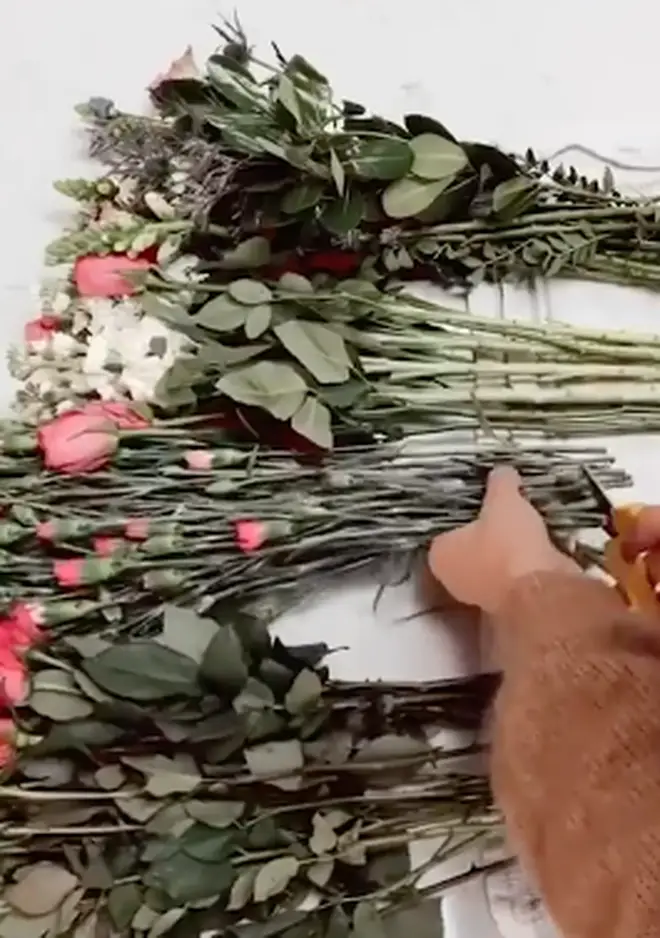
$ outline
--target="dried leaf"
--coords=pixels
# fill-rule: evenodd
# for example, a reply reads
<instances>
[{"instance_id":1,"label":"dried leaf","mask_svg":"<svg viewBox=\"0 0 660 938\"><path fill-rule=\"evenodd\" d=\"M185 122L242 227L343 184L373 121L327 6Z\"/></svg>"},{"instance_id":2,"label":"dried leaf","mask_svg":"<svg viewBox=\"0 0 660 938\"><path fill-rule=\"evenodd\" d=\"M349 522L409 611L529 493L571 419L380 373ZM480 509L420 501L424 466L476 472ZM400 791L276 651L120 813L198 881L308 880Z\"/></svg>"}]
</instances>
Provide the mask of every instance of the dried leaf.
<instances>
[{"instance_id":1,"label":"dried leaf","mask_svg":"<svg viewBox=\"0 0 660 938\"><path fill-rule=\"evenodd\" d=\"M246 278L233 281L228 286L228 294L238 303L248 306L257 306L271 301L272 297L272 293L268 286L258 281Z\"/></svg>"},{"instance_id":2,"label":"dried leaf","mask_svg":"<svg viewBox=\"0 0 660 938\"><path fill-rule=\"evenodd\" d=\"M300 861L292 856L285 856L273 860L263 866L256 875L253 889L254 901L262 902L284 891L300 868Z\"/></svg>"},{"instance_id":3,"label":"dried leaf","mask_svg":"<svg viewBox=\"0 0 660 938\"><path fill-rule=\"evenodd\" d=\"M280 420L287 420L300 408L307 390L305 381L292 366L282 362L260 361L250 365L235 369L222 377L217 383L217 388L233 400L249 405L262 408Z\"/></svg>"},{"instance_id":4,"label":"dried leaf","mask_svg":"<svg viewBox=\"0 0 660 938\"><path fill-rule=\"evenodd\" d=\"M25 916L37 918L51 913L60 907L65 900L79 885L78 878L59 865L48 862L43 862L30 867L17 883L11 884L4 889L2 898L13 911Z\"/></svg>"},{"instance_id":5,"label":"dried leaf","mask_svg":"<svg viewBox=\"0 0 660 938\"><path fill-rule=\"evenodd\" d=\"M284 703L288 712L294 715L298 715L313 709L320 700L323 688L321 681L317 674L309 669L303 669L296 677L285 697Z\"/></svg>"},{"instance_id":6,"label":"dried leaf","mask_svg":"<svg viewBox=\"0 0 660 938\"><path fill-rule=\"evenodd\" d=\"M295 738L290 740L274 741L251 747L245 749L244 754L248 768L253 775L260 778L276 775L281 777L274 779L269 783L284 790L295 790L300 787L300 778L297 773L303 766L304 760L301 742Z\"/></svg>"},{"instance_id":7,"label":"dried leaf","mask_svg":"<svg viewBox=\"0 0 660 938\"><path fill-rule=\"evenodd\" d=\"M195 661L200 663L208 646L218 631L218 624L212 619L199 616L191 610L172 605L166 605L164 609L163 624L163 630L157 641L166 647Z\"/></svg>"},{"instance_id":8,"label":"dried leaf","mask_svg":"<svg viewBox=\"0 0 660 938\"><path fill-rule=\"evenodd\" d=\"M144 640L115 645L93 658L85 660L82 664L83 670L103 689L122 698L144 701L158 700L173 696L198 696L197 665L191 658L177 653L153 641Z\"/></svg>"},{"instance_id":9,"label":"dried leaf","mask_svg":"<svg viewBox=\"0 0 660 938\"><path fill-rule=\"evenodd\" d=\"M323 324L306 320L292 319L274 326L274 332L290 354L294 356L320 383L339 384L347 380L350 375L351 362L343 338L332 328Z\"/></svg>"},{"instance_id":10,"label":"dried leaf","mask_svg":"<svg viewBox=\"0 0 660 938\"><path fill-rule=\"evenodd\" d=\"M227 911L237 911L243 908L251 900L254 888L255 880L260 868L257 866L253 866L241 871L232 886L227 906Z\"/></svg>"}]
</instances>

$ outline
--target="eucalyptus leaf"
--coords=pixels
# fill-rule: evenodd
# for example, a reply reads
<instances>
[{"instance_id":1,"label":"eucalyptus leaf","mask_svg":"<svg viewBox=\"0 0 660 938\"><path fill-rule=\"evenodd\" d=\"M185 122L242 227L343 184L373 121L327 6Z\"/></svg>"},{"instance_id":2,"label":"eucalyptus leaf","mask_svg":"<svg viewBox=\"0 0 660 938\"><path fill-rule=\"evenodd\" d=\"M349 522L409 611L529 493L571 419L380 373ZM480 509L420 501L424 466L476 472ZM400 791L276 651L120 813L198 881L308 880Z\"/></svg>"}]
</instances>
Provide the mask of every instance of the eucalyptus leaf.
<instances>
[{"instance_id":1,"label":"eucalyptus leaf","mask_svg":"<svg viewBox=\"0 0 660 938\"><path fill-rule=\"evenodd\" d=\"M238 801L231 801L213 800L209 801L193 800L186 803L185 810L189 817L210 827L222 830L234 824L242 815L245 809L245 803Z\"/></svg>"},{"instance_id":2,"label":"eucalyptus leaf","mask_svg":"<svg viewBox=\"0 0 660 938\"><path fill-rule=\"evenodd\" d=\"M109 893L107 899L107 908L111 919L117 931L122 932L128 928L142 903L142 891L137 883L128 882L115 886Z\"/></svg>"},{"instance_id":3,"label":"eucalyptus leaf","mask_svg":"<svg viewBox=\"0 0 660 938\"><path fill-rule=\"evenodd\" d=\"M411 217L419 214L431 205L436 199L453 181L453 177L449 176L443 179L427 182L412 178L402 178L391 184L384 192L382 198L383 209L389 217L397 219Z\"/></svg>"},{"instance_id":4,"label":"eucalyptus leaf","mask_svg":"<svg viewBox=\"0 0 660 938\"><path fill-rule=\"evenodd\" d=\"M269 302L272 298L272 291L265 284L255 280L245 278L233 281L228 286L228 294L238 303L248 306L256 306Z\"/></svg>"},{"instance_id":5,"label":"eucalyptus leaf","mask_svg":"<svg viewBox=\"0 0 660 938\"><path fill-rule=\"evenodd\" d=\"M123 762L145 775L147 779L146 792L153 797L159 798L178 793L189 793L199 786L202 779L194 761L188 753L177 753L173 758L160 754L124 757Z\"/></svg>"},{"instance_id":6,"label":"eucalyptus leaf","mask_svg":"<svg viewBox=\"0 0 660 938\"><path fill-rule=\"evenodd\" d=\"M224 252L219 263L222 269L260 268L269 264L271 257L270 241L262 236L255 236L241 242L233 248Z\"/></svg>"},{"instance_id":7,"label":"eucalyptus leaf","mask_svg":"<svg viewBox=\"0 0 660 938\"><path fill-rule=\"evenodd\" d=\"M83 697L75 682L73 675L66 671L48 668L38 672L34 675L28 704L35 712L56 722L66 722L91 716L94 711L93 705Z\"/></svg>"},{"instance_id":8,"label":"eucalyptus leaf","mask_svg":"<svg viewBox=\"0 0 660 938\"><path fill-rule=\"evenodd\" d=\"M149 887L157 889L165 893L176 903L185 903L207 898L213 898L230 889L233 879L233 869L230 863L224 858L214 862L197 859L180 850L170 856L154 861L144 874L143 881Z\"/></svg>"},{"instance_id":9,"label":"eucalyptus leaf","mask_svg":"<svg viewBox=\"0 0 660 938\"><path fill-rule=\"evenodd\" d=\"M274 332L287 350L320 382L326 384L339 384L347 380L350 375L351 362L344 340L341 335L329 326L308 320L296 320L292 319L274 326Z\"/></svg>"},{"instance_id":10,"label":"eucalyptus leaf","mask_svg":"<svg viewBox=\"0 0 660 938\"><path fill-rule=\"evenodd\" d=\"M464 150L458 145L441 136L431 133L426 133L414 138L410 143L414 156L411 170L414 175L422 179L431 180L442 180L456 177L468 164L468 157Z\"/></svg>"},{"instance_id":11,"label":"eucalyptus leaf","mask_svg":"<svg viewBox=\"0 0 660 938\"><path fill-rule=\"evenodd\" d=\"M44 861L33 865L23 872L20 880L13 884L6 885L3 890L2 899L13 911L29 917L39 917L54 912L79 885L79 879L59 864Z\"/></svg>"},{"instance_id":12,"label":"eucalyptus leaf","mask_svg":"<svg viewBox=\"0 0 660 938\"><path fill-rule=\"evenodd\" d=\"M81 663L81 667L101 688L117 696L132 700L153 701L175 696L198 696L197 665L194 660L165 647L154 641L142 640L115 645L93 658L87 659Z\"/></svg>"},{"instance_id":13,"label":"eucalyptus leaf","mask_svg":"<svg viewBox=\"0 0 660 938\"><path fill-rule=\"evenodd\" d=\"M317 205L322 198L325 187L322 182L311 180L296 186L288 191L284 196L280 204L280 208L283 213L293 215L307 210Z\"/></svg>"},{"instance_id":14,"label":"eucalyptus leaf","mask_svg":"<svg viewBox=\"0 0 660 938\"><path fill-rule=\"evenodd\" d=\"M243 909L252 898L255 880L260 868L256 865L242 870L235 880L232 886L227 906L227 911L237 911Z\"/></svg>"},{"instance_id":15,"label":"eucalyptus leaf","mask_svg":"<svg viewBox=\"0 0 660 938\"><path fill-rule=\"evenodd\" d=\"M285 708L293 715L299 715L315 708L321 698L322 690L322 684L317 674L309 669L303 669L296 677L285 697Z\"/></svg>"},{"instance_id":16,"label":"eucalyptus leaf","mask_svg":"<svg viewBox=\"0 0 660 938\"><path fill-rule=\"evenodd\" d=\"M266 361L260 361L250 365L235 369L219 379L217 389L234 400L249 405L263 408L277 418L283 420L290 418L299 408L304 398L307 388L305 382L295 369L286 363Z\"/></svg>"},{"instance_id":17,"label":"eucalyptus leaf","mask_svg":"<svg viewBox=\"0 0 660 938\"><path fill-rule=\"evenodd\" d=\"M194 316L191 320L195 325L202 326L213 331L224 332L232 331L244 325L249 309L242 303L233 301L229 296L219 295L206 303Z\"/></svg>"},{"instance_id":18,"label":"eucalyptus leaf","mask_svg":"<svg viewBox=\"0 0 660 938\"><path fill-rule=\"evenodd\" d=\"M524 176L518 176L499 183L494 190L492 196L493 201L492 205L493 211L500 221L508 223L535 204L538 186L536 181Z\"/></svg>"},{"instance_id":19,"label":"eucalyptus leaf","mask_svg":"<svg viewBox=\"0 0 660 938\"><path fill-rule=\"evenodd\" d=\"M324 206L319 218L320 223L331 233L342 236L358 228L365 215L366 201L362 193L356 190L349 190L342 198L336 199Z\"/></svg>"},{"instance_id":20,"label":"eucalyptus leaf","mask_svg":"<svg viewBox=\"0 0 660 938\"><path fill-rule=\"evenodd\" d=\"M331 450L333 443L333 438L331 424L331 415L329 409L317 398L310 395L305 400L298 411L291 417L291 426L294 431L309 440L322 449Z\"/></svg>"},{"instance_id":21,"label":"eucalyptus leaf","mask_svg":"<svg viewBox=\"0 0 660 938\"><path fill-rule=\"evenodd\" d=\"M183 655L198 663L202 661L205 652L211 641L218 632L218 624L212 619L199 616L192 610L168 604L164 606L163 621L163 630L157 639L159 643L173 651Z\"/></svg>"},{"instance_id":22,"label":"eucalyptus leaf","mask_svg":"<svg viewBox=\"0 0 660 938\"><path fill-rule=\"evenodd\" d=\"M233 626L229 625L223 625L218 627L202 658L200 672L204 680L224 694L235 695L241 690L248 678L248 667L244 648Z\"/></svg>"},{"instance_id":23,"label":"eucalyptus leaf","mask_svg":"<svg viewBox=\"0 0 660 938\"><path fill-rule=\"evenodd\" d=\"M269 328L272 317L272 307L268 304L264 304L250 308L245 319L244 326L245 333L247 338L252 340L257 338L265 332Z\"/></svg>"},{"instance_id":24,"label":"eucalyptus leaf","mask_svg":"<svg viewBox=\"0 0 660 938\"><path fill-rule=\"evenodd\" d=\"M298 294L314 295L314 286L308 278L294 272L284 272L279 280L279 286L282 290Z\"/></svg>"},{"instance_id":25,"label":"eucalyptus leaf","mask_svg":"<svg viewBox=\"0 0 660 938\"><path fill-rule=\"evenodd\" d=\"M344 162L345 169L360 177L367 179L389 180L402 178L409 172L413 161L413 153L407 141L394 137L371 138L352 140L346 151L347 157Z\"/></svg>"},{"instance_id":26,"label":"eucalyptus leaf","mask_svg":"<svg viewBox=\"0 0 660 938\"><path fill-rule=\"evenodd\" d=\"M166 911L152 924L148 932L147 938L157 938L169 932L186 913L186 907L181 907L177 908L171 908Z\"/></svg>"},{"instance_id":27,"label":"eucalyptus leaf","mask_svg":"<svg viewBox=\"0 0 660 938\"><path fill-rule=\"evenodd\" d=\"M262 902L286 890L290 882L297 873L300 867L300 861L292 856L285 856L273 860L265 864L258 872L255 878L253 889L254 901Z\"/></svg>"},{"instance_id":28,"label":"eucalyptus leaf","mask_svg":"<svg viewBox=\"0 0 660 938\"><path fill-rule=\"evenodd\" d=\"M257 746L249 747L244 750L244 756L249 770L257 778L277 777L269 780L271 784L284 790L295 790L300 787L300 778L298 774L304 763L304 758L301 744L298 739L290 739L268 742Z\"/></svg>"}]
</instances>

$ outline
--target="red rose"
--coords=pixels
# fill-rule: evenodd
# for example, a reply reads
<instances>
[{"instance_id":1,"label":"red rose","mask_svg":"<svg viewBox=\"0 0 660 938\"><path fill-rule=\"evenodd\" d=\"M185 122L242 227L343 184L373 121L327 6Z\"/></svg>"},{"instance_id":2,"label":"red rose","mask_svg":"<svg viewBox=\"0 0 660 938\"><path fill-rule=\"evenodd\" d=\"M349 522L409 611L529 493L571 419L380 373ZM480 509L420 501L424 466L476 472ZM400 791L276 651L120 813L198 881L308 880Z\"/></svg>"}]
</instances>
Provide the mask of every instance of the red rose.
<instances>
[{"instance_id":1,"label":"red rose","mask_svg":"<svg viewBox=\"0 0 660 938\"><path fill-rule=\"evenodd\" d=\"M259 549L265 543L267 536L267 527L262 522L254 520L243 520L235 522L234 527L236 542L242 552L249 553Z\"/></svg>"},{"instance_id":2,"label":"red rose","mask_svg":"<svg viewBox=\"0 0 660 938\"><path fill-rule=\"evenodd\" d=\"M118 429L125 430L136 430L145 429L150 426L150 422L131 405L121 402L90 401L81 408L79 412L96 417L103 417L114 422Z\"/></svg>"},{"instance_id":3,"label":"red rose","mask_svg":"<svg viewBox=\"0 0 660 938\"><path fill-rule=\"evenodd\" d=\"M136 285L124 275L136 271L147 271L151 265L146 258L131 258L124 254L111 254L105 256L89 255L78 259L75 264L74 271L74 280L78 293L82 296L99 297L117 297L131 295L136 292Z\"/></svg>"},{"instance_id":4,"label":"red rose","mask_svg":"<svg viewBox=\"0 0 660 938\"><path fill-rule=\"evenodd\" d=\"M24 702L27 694L27 675L25 667L22 661L8 645L0 646L0 700L5 705L16 706Z\"/></svg>"},{"instance_id":5,"label":"red rose","mask_svg":"<svg viewBox=\"0 0 660 938\"><path fill-rule=\"evenodd\" d=\"M339 277L349 276L358 270L362 262L362 257L355 252L336 250L330 251L313 253L305 258L307 270L329 273Z\"/></svg>"},{"instance_id":6,"label":"red rose","mask_svg":"<svg viewBox=\"0 0 660 938\"><path fill-rule=\"evenodd\" d=\"M149 536L149 519L145 518L135 518L126 522L124 530L124 535L128 540L137 541L145 541Z\"/></svg>"},{"instance_id":7,"label":"red rose","mask_svg":"<svg viewBox=\"0 0 660 938\"><path fill-rule=\"evenodd\" d=\"M64 588L76 588L82 585L84 573L85 558L78 558L60 559L54 561L53 568L54 575L59 585Z\"/></svg>"},{"instance_id":8,"label":"red rose","mask_svg":"<svg viewBox=\"0 0 660 938\"><path fill-rule=\"evenodd\" d=\"M59 321L56 317L44 315L37 319L29 321L24 327L24 338L27 343L35 342L48 339L53 332L58 330L59 326Z\"/></svg>"},{"instance_id":9,"label":"red rose","mask_svg":"<svg viewBox=\"0 0 660 938\"><path fill-rule=\"evenodd\" d=\"M41 426L38 431L38 444L43 456L45 468L68 474L79 474L94 471L106 465L118 446L116 426L102 415L95 415L77 411L70 411Z\"/></svg>"},{"instance_id":10,"label":"red rose","mask_svg":"<svg viewBox=\"0 0 660 938\"><path fill-rule=\"evenodd\" d=\"M105 536L98 536L93 539L93 545L95 553L102 557L110 557L125 544L124 539L119 537Z\"/></svg>"}]
</instances>

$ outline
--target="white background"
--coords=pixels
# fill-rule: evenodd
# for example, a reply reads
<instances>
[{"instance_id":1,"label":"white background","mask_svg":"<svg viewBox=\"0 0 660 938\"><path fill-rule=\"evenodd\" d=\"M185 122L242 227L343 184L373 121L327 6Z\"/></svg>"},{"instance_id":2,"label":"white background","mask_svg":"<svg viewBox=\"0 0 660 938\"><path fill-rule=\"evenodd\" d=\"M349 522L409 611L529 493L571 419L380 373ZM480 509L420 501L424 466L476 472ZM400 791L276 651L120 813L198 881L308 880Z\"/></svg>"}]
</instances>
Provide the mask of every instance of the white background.
<instances>
[{"instance_id":1,"label":"white background","mask_svg":"<svg viewBox=\"0 0 660 938\"><path fill-rule=\"evenodd\" d=\"M458 137L479 139L521 152L530 144L543 156L575 141L622 162L660 166L660 132L658 128L658 41L660 6L648 0L596 4L591 0L497 0L425 0L331 0L243 0L237 12L262 57L269 57L268 41L275 38L286 55L301 52L330 77L338 95L358 100L380 114L397 119L406 111L426 112L442 120ZM39 314L29 290L39 279L43 247L66 219L66 202L49 188L51 179L93 172L84 159L84 141L71 108L92 95L111 96L124 109L142 109L146 104L145 85L191 42L202 61L215 43L209 24L234 10L216 0L116 0L108 5L88 0L4 0L3 47L0 63L0 307L2 311L0 350L19 335L24 319ZM386 595L376 616L371 609L372 585L347 585L288 622L287 637L311 640L320 636L333 645L351 645L351 651L332 660L341 677L433 678L474 667L474 652L463 638L429 620L400 621L415 605L408 588ZM534 299L506 292L506 314L548 316L594 325L655 331L660 305L655 296L609 287L557 283ZM613 443L612 448L636 478L638 497L656 499L657 444L649 439ZM446 934L489 935L491 915L475 909L476 919L460 928L455 915L468 898L479 900L484 888L477 886L446 903ZM660 181L660 171L622 175L639 191L651 191ZM586 171L603 172L601 164L575 153L575 162ZM0 405L7 405L13 389L3 372L0 376ZM493 309L493 296L479 295L472 308Z\"/></svg>"}]
</instances>

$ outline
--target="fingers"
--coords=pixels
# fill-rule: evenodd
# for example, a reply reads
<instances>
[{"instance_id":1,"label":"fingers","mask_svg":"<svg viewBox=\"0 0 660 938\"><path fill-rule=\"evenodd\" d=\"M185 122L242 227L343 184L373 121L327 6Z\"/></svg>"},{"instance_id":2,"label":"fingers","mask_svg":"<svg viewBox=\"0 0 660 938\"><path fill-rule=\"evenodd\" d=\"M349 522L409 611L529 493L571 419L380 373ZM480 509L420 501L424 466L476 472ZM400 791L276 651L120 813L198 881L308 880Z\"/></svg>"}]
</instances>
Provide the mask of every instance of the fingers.
<instances>
[{"instance_id":1,"label":"fingers","mask_svg":"<svg viewBox=\"0 0 660 938\"><path fill-rule=\"evenodd\" d=\"M500 466L493 469L490 473L487 481L486 492L481 512L482 516L489 513L496 505L521 497L521 479L518 473L512 466Z\"/></svg>"},{"instance_id":2,"label":"fingers","mask_svg":"<svg viewBox=\"0 0 660 938\"><path fill-rule=\"evenodd\" d=\"M655 547L660 547L660 506L648 506L640 509L635 518L630 531L626 533L622 540L622 550L626 559L631 560L640 553Z\"/></svg>"}]
</instances>

